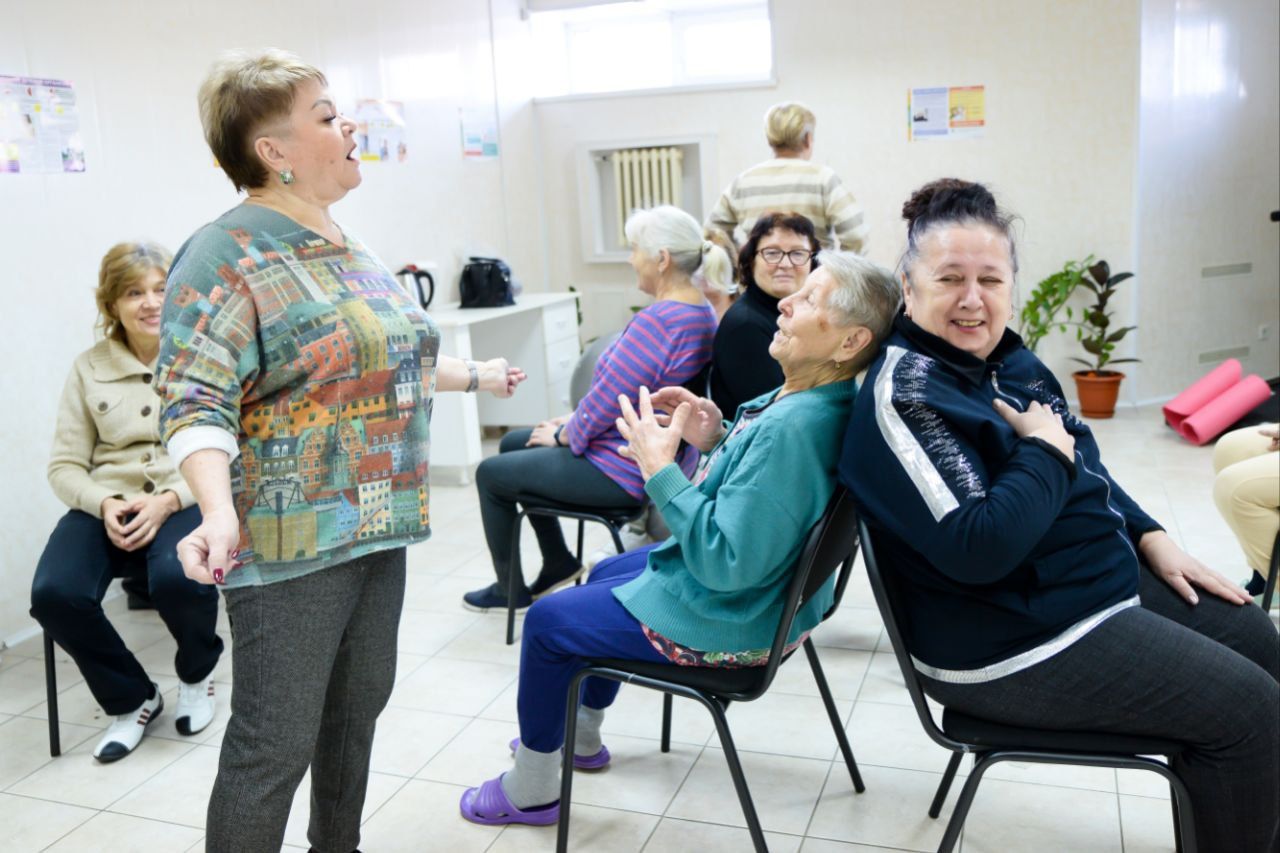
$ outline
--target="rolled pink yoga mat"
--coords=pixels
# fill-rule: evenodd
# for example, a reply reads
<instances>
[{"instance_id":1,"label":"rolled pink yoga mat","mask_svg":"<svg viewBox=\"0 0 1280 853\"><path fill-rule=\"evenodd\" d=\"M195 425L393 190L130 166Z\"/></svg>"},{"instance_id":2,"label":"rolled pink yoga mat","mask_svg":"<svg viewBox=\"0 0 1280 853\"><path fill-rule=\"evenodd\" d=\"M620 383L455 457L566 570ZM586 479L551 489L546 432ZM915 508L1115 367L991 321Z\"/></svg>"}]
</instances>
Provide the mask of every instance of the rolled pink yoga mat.
<instances>
[{"instance_id":1,"label":"rolled pink yoga mat","mask_svg":"<svg viewBox=\"0 0 1280 853\"><path fill-rule=\"evenodd\" d=\"M1252 409L1270 397L1272 391L1266 381L1255 375L1249 375L1225 391L1181 422L1178 431L1183 437L1197 445L1203 445L1224 431Z\"/></svg>"},{"instance_id":2,"label":"rolled pink yoga mat","mask_svg":"<svg viewBox=\"0 0 1280 853\"><path fill-rule=\"evenodd\" d=\"M1229 359L1189 387L1162 408L1168 425L1180 431L1184 421L1233 386L1240 382L1242 374L1242 365L1237 359Z\"/></svg>"}]
</instances>

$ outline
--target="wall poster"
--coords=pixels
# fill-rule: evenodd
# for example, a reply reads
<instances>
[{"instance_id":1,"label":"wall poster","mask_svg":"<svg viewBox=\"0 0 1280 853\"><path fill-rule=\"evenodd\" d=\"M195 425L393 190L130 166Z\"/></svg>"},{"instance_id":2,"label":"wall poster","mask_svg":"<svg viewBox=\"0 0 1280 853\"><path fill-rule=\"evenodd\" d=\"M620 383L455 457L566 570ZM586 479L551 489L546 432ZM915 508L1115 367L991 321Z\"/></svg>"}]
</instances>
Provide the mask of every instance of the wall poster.
<instances>
[{"instance_id":1,"label":"wall poster","mask_svg":"<svg viewBox=\"0 0 1280 853\"><path fill-rule=\"evenodd\" d=\"M85 171L85 158L75 94L69 81L0 75L0 172L38 174Z\"/></svg>"},{"instance_id":2,"label":"wall poster","mask_svg":"<svg viewBox=\"0 0 1280 853\"><path fill-rule=\"evenodd\" d=\"M985 86L964 86L960 87L933 87L909 89L908 94L908 141L982 136L985 128Z\"/></svg>"}]
</instances>

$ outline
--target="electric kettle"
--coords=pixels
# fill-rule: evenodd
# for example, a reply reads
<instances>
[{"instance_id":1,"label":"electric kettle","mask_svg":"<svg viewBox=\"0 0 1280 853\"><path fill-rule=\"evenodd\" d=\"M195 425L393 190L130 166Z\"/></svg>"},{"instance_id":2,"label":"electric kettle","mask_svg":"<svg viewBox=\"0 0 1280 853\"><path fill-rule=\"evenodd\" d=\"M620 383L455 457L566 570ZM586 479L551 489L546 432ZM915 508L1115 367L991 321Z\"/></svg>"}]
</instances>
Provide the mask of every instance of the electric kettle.
<instances>
[{"instance_id":1,"label":"electric kettle","mask_svg":"<svg viewBox=\"0 0 1280 853\"><path fill-rule=\"evenodd\" d=\"M428 309L434 297L434 280L431 274L425 270L420 270L413 264L409 264L400 270L396 274L405 290L410 293L416 292L421 306L424 310ZM422 287L425 278L426 290Z\"/></svg>"}]
</instances>

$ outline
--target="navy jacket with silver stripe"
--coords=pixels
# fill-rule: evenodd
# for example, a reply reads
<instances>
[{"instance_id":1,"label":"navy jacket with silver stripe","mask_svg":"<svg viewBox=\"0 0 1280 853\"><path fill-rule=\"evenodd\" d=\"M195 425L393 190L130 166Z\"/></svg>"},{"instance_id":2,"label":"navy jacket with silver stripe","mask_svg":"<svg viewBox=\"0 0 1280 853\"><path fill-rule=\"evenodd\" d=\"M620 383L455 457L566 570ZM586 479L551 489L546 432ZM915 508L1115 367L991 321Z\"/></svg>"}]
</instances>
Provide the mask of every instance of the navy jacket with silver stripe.
<instances>
[{"instance_id":1,"label":"navy jacket with silver stripe","mask_svg":"<svg viewBox=\"0 0 1280 853\"><path fill-rule=\"evenodd\" d=\"M1143 533L1160 528L1108 475L1090 429L1068 411L1059 382L1010 329L986 361L956 348L901 316L863 383L848 426L839 473L841 481L851 489L871 529L881 568L900 592L908 622L903 627L913 657L934 668L963 670L987 666L1043 644L1080 620L1137 594L1139 560L1135 545ZM1021 412L1034 399L1060 413L1075 442L1074 459L1068 459L1048 443L1020 438L992 406L997 396Z\"/></svg>"}]
</instances>

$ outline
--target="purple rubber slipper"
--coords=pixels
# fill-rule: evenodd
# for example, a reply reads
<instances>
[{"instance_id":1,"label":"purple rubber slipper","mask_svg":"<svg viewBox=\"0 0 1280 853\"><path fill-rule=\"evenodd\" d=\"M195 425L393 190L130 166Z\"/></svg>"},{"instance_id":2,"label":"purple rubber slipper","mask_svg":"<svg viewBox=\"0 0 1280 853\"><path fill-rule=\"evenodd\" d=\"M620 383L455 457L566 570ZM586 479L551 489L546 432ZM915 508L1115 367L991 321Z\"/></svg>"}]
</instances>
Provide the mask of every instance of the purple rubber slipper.
<instances>
[{"instance_id":1,"label":"purple rubber slipper","mask_svg":"<svg viewBox=\"0 0 1280 853\"><path fill-rule=\"evenodd\" d=\"M492 826L504 825L516 823L537 826L545 826L556 824L559 818L559 802L523 810L514 807L501 787L501 775L485 782L477 788L467 789L462 795L459 805L462 816L473 823Z\"/></svg>"},{"instance_id":2,"label":"purple rubber slipper","mask_svg":"<svg viewBox=\"0 0 1280 853\"><path fill-rule=\"evenodd\" d=\"M608 766L611 760L611 756L607 748L603 744L598 752L590 756L574 755L574 769L591 771L603 769ZM508 744L514 757L521 740L517 737Z\"/></svg>"}]
</instances>

